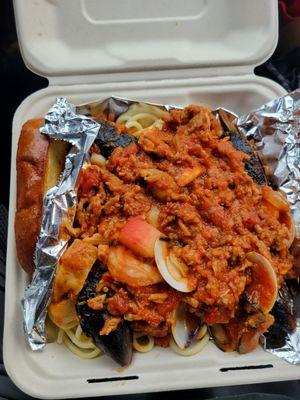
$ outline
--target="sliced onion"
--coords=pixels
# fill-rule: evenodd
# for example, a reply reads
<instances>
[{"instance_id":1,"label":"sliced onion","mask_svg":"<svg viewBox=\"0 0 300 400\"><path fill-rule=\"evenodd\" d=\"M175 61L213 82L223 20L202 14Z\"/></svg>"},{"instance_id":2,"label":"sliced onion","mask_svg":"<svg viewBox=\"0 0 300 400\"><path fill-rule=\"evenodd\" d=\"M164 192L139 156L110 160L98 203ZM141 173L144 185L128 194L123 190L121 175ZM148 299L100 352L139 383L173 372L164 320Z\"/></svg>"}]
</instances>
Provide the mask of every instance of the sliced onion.
<instances>
[{"instance_id":1,"label":"sliced onion","mask_svg":"<svg viewBox=\"0 0 300 400\"><path fill-rule=\"evenodd\" d=\"M191 356L196 354L203 350L204 347L208 344L209 340L209 335L208 333L200 340L195 342L190 346L186 348L182 349L177 345L172 337L170 339L170 346L173 351L178 354L184 356Z\"/></svg>"},{"instance_id":2,"label":"sliced onion","mask_svg":"<svg viewBox=\"0 0 300 400\"><path fill-rule=\"evenodd\" d=\"M188 287L188 280L184 273L183 269L179 265L180 261L178 259L178 263L174 264L174 258L172 261L172 255L170 258L170 253L167 245L165 241L157 239L155 243L154 252L155 256L155 260L159 271L165 281L172 287L177 290L181 292L189 292L193 290Z\"/></svg>"},{"instance_id":3,"label":"sliced onion","mask_svg":"<svg viewBox=\"0 0 300 400\"><path fill-rule=\"evenodd\" d=\"M91 158L90 160L91 164L97 165L101 167L105 166L106 164L106 159L100 154L96 153L92 153Z\"/></svg>"}]
</instances>

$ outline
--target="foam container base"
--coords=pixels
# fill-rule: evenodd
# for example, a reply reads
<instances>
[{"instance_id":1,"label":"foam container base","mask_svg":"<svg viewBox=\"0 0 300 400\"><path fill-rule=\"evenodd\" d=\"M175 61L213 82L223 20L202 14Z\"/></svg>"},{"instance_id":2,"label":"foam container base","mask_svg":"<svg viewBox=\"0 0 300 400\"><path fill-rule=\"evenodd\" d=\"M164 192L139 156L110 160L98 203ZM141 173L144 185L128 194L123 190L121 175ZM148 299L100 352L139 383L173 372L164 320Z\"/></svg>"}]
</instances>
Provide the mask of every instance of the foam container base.
<instances>
[{"instance_id":1,"label":"foam container base","mask_svg":"<svg viewBox=\"0 0 300 400\"><path fill-rule=\"evenodd\" d=\"M58 96L65 96L69 101L79 104L116 95L133 99L181 106L194 103L208 105L213 108L221 106L242 114L248 112L271 99L283 94L283 89L273 82L250 75L248 76L224 77L133 82L127 83L59 86L51 86L33 94L23 101L16 112L13 123L11 180L7 266L4 348L5 365L9 375L17 386L25 392L35 397L44 398L64 398L112 395L229 385L298 379L300 374L299 366L293 366L259 349L250 354L224 353L211 342L201 353L191 357L180 357L170 350L156 347L152 352L145 354L134 353L132 365L120 371L115 364L105 356L92 360L83 360L76 357L63 346L50 343L43 352L31 352L25 340L22 325L22 312L20 301L28 279L17 264L14 235L14 218L16 198L16 171L15 164L17 144L22 124L30 118L44 115Z\"/></svg>"}]
</instances>

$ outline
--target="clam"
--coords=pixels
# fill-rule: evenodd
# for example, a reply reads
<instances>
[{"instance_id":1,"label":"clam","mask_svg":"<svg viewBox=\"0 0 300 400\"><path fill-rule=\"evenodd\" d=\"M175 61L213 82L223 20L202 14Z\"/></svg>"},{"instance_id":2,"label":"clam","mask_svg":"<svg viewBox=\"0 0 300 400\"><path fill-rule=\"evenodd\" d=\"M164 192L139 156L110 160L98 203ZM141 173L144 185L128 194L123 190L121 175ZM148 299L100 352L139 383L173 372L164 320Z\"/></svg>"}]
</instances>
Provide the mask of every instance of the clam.
<instances>
[{"instance_id":1,"label":"clam","mask_svg":"<svg viewBox=\"0 0 300 400\"><path fill-rule=\"evenodd\" d=\"M196 354L203 350L204 347L208 344L209 340L209 335L207 332L204 337L202 339L195 342L188 347L188 348L183 349L179 348L173 339L172 337L170 340L170 346L173 351L178 354L184 356L191 356Z\"/></svg>"},{"instance_id":2,"label":"clam","mask_svg":"<svg viewBox=\"0 0 300 400\"><path fill-rule=\"evenodd\" d=\"M260 338L263 333L267 332L269 328L273 325L274 321L274 317L270 314L265 314L258 312L259 313L249 315L240 330L240 335L239 335L237 351L241 354L245 354L253 351L259 344Z\"/></svg>"},{"instance_id":3,"label":"clam","mask_svg":"<svg viewBox=\"0 0 300 400\"><path fill-rule=\"evenodd\" d=\"M258 347L261 334L261 332L257 330L256 330L252 332L250 331L245 333L240 337L237 350L240 354L246 354L253 351Z\"/></svg>"},{"instance_id":4,"label":"clam","mask_svg":"<svg viewBox=\"0 0 300 400\"><path fill-rule=\"evenodd\" d=\"M118 324L117 328L108 334L102 336L100 333L104 325L106 320L112 317L105 308L100 310L90 308L88 304L89 299L95 298L97 289L97 285L101 278L103 273L103 272L96 263L92 268L90 272L83 288L79 294L76 308L82 330L88 337L91 337L95 345L101 350L108 355L115 361L122 366L130 364L132 357L132 335L127 322L123 320Z\"/></svg>"},{"instance_id":5,"label":"clam","mask_svg":"<svg viewBox=\"0 0 300 400\"><path fill-rule=\"evenodd\" d=\"M249 252L246 256L247 259L253 263L252 272L252 282L246 287L245 291L248 297L252 303L256 303L257 307L265 314L269 312L272 308L276 300L278 291L278 287L276 274L271 264L265 257L258 253L254 252Z\"/></svg>"},{"instance_id":6,"label":"clam","mask_svg":"<svg viewBox=\"0 0 300 400\"><path fill-rule=\"evenodd\" d=\"M216 344L222 351L227 352L231 352L235 350L237 346L238 337L232 337L229 332L226 328L226 325L217 323L217 324L212 325L210 328L211 334Z\"/></svg>"},{"instance_id":7,"label":"clam","mask_svg":"<svg viewBox=\"0 0 300 400\"><path fill-rule=\"evenodd\" d=\"M185 304L181 304L174 312L173 320L171 328L173 337L176 343L179 347L183 349L189 346L196 336L200 328L199 318L194 315L195 314L188 313L187 308Z\"/></svg>"},{"instance_id":8,"label":"clam","mask_svg":"<svg viewBox=\"0 0 300 400\"><path fill-rule=\"evenodd\" d=\"M170 343L171 348L177 353L186 356L195 354L202 350L207 343L209 339L209 335L207 333L207 327L200 318L193 314L188 311L186 304L182 303L177 308L174 312L173 317L173 321L171 326L172 336Z\"/></svg>"},{"instance_id":9,"label":"clam","mask_svg":"<svg viewBox=\"0 0 300 400\"><path fill-rule=\"evenodd\" d=\"M236 317L230 320L228 323L224 324L217 323L210 327L211 334L217 346L225 352L231 352L236 350L241 354L245 354L253 351L258 346L261 335L268 330L275 320L272 315L260 312L248 314L245 314L245 310L240 310L244 314L240 314Z\"/></svg>"},{"instance_id":10,"label":"clam","mask_svg":"<svg viewBox=\"0 0 300 400\"><path fill-rule=\"evenodd\" d=\"M154 248L154 252L156 264L160 273L165 281L172 287L178 291L183 292L188 292L192 291L188 284L188 277L187 279L188 267L180 260L179 260L169 247L167 242L162 239L157 239Z\"/></svg>"}]
</instances>

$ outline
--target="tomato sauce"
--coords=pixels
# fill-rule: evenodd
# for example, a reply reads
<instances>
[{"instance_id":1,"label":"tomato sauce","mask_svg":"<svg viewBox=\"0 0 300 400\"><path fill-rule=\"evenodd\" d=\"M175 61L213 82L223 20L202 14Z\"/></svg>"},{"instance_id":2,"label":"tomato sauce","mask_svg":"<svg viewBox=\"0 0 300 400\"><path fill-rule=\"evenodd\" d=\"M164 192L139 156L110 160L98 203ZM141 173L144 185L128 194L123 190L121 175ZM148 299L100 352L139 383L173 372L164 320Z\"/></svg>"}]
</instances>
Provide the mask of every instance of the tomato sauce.
<instances>
[{"instance_id":1,"label":"tomato sauce","mask_svg":"<svg viewBox=\"0 0 300 400\"><path fill-rule=\"evenodd\" d=\"M292 267L292 260L289 249L290 228L282 214L263 197L264 187L255 183L245 170L244 163L248 156L234 148L228 137L224 137L221 127L211 111L206 107L191 106L181 110L171 111L162 128L153 127L142 131L137 144L115 149L105 167L87 166L81 173L78 183L79 202L84 201L84 206L76 212L75 225L82 228L81 237L97 232L101 235L101 245L114 246L118 244L118 234L130 216L138 216L147 219L150 209L155 206L159 210L156 228L174 242L176 255L188 268L188 279L194 289L188 296L196 300L200 307L192 310L210 325L227 322L234 317L246 287L251 281L251 263L246 257L247 253L253 251L264 255L271 263L280 285ZM175 291L166 284L159 284L143 287L118 285L114 294L109 300L109 310L112 315L124 317L132 322L134 329L150 333L159 338L167 335L171 316L179 301L183 301L187 295ZM148 299L155 293L165 294L159 302Z\"/></svg>"}]
</instances>

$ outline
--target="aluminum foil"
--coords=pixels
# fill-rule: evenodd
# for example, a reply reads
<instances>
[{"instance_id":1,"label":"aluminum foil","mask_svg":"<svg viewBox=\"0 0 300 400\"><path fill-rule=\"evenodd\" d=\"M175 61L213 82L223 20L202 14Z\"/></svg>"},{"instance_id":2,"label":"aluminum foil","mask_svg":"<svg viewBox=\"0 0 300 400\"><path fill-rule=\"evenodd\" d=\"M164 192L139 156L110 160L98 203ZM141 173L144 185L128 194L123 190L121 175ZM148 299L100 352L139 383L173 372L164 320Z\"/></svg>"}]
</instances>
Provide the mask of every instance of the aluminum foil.
<instances>
[{"instance_id":1,"label":"aluminum foil","mask_svg":"<svg viewBox=\"0 0 300 400\"><path fill-rule=\"evenodd\" d=\"M84 162L88 157L88 151L94 140L101 125L87 117L104 112L111 112L118 116L127 111L128 107L137 101L113 97L104 100L82 105L76 107L62 98L58 99L45 118L45 124L42 128L41 132L55 139L62 139L70 142L75 146L67 156L65 169L59 183L47 192L44 203L42 227L36 248L35 261L36 269L32 282L26 290L23 302L25 332L29 343L33 350L42 349L45 345L45 321L47 306L50 301L53 278L55 274L55 267L67 244L67 240L63 240L58 237L58 229L63 217L68 216L72 219L76 205L76 194L74 190L79 172ZM264 164L269 168L272 184L277 186L281 190L286 193L291 205L298 237L300 224L300 169L299 165L300 155L299 135L300 129L300 91L296 91L273 101L246 115L241 117L221 107L213 112L227 131L239 133L254 141L254 146L260 154ZM264 341L264 349L292 363L300 363L300 319L293 331L288 332L283 345L279 348L274 349L269 346L267 337ZM146 103L158 106L168 111L176 106ZM296 301L291 298L288 304L295 310ZM283 292L279 292L279 302Z\"/></svg>"},{"instance_id":2,"label":"aluminum foil","mask_svg":"<svg viewBox=\"0 0 300 400\"><path fill-rule=\"evenodd\" d=\"M45 123L41 129L42 133L57 140L69 141L73 146L66 158L65 169L58 184L47 192L43 204L43 213L41 229L35 251L35 270L32 281L26 290L22 301L25 333L32 350L41 350L45 345L46 340L45 331L45 321L47 309L51 294L52 284L55 272L55 267L67 244L68 240L59 238L58 230L63 218L73 219L77 203L76 194L74 190L80 170L86 158L87 153L97 134L100 124L85 116L77 114L75 106L69 103L63 98L58 98L56 102L45 117Z\"/></svg>"},{"instance_id":3,"label":"aluminum foil","mask_svg":"<svg viewBox=\"0 0 300 400\"><path fill-rule=\"evenodd\" d=\"M237 119L237 128L249 139L253 139L255 147L264 165L269 168L271 184L285 193L290 203L295 225L295 240L291 250L299 259L295 262L299 264L300 254L300 88L293 92L269 102L258 109ZM293 364L300 364L300 306L299 279L297 289L291 293L290 287L283 287L279 292L278 298L274 308L275 324L282 321L282 316L276 312L276 308L280 309L284 308L286 315L290 315L295 321L294 329L287 329L284 338L280 344L273 343L271 336L267 334L262 339L262 344L265 350ZM277 336L281 335L278 330Z\"/></svg>"},{"instance_id":4,"label":"aluminum foil","mask_svg":"<svg viewBox=\"0 0 300 400\"><path fill-rule=\"evenodd\" d=\"M248 114L237 119L237 125L240 131L249 139L254 139L254 146L257 150L262 162L269 167L271 176L272 184L285 193L290 203L295 223L296 231L296 236L300 238L300 89L296 89L298 90L269 102L258 109Z\"/></svg>"},{"instance_id":5,"label":"aluminum foil","mask_svg":"<svg viewBox=\"0 0 300 400\"><path fill-rule=\"evenodd\" d=\"M117 117L126 112L131 105L137 103L151 105L161 108L162 110L169 111L173 109L178 109L182 108L172 105L164 105L156 103L142 102L137 101L114 96L107 99L77 106L76 110L78 113L90 116L95 115L102 113L107 113L111 112Z\"/></svg>"}]
</instances>

